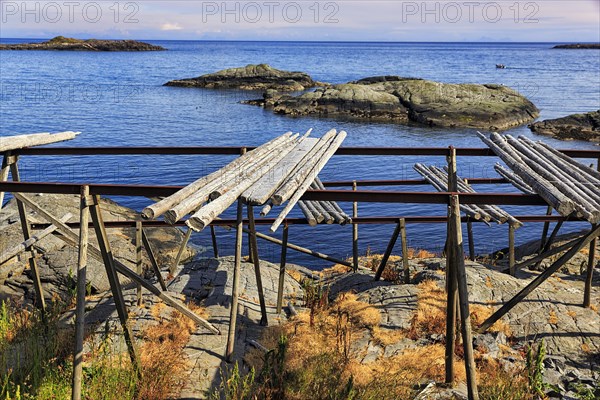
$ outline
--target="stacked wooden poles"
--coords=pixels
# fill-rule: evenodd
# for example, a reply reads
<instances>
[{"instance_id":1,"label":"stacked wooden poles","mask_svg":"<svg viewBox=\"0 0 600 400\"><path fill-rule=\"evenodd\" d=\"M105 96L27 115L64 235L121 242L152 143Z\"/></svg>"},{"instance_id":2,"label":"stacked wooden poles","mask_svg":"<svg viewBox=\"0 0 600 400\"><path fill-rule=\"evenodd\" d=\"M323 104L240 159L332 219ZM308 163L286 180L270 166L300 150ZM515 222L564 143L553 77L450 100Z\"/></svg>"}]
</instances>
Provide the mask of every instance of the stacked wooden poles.
<instances>
[{"instance_id":1,"label":"stacked wooden poles","mask_svg":"<svg viewBox=\"0 0 600 400\"><path fill-rule=\"evenodd\" d=\"M473 352L468 293L467 279L464 261L464 257L459 198L457 194L451 194L449 199L448 218L447 261L447 275L448 279L447 286L448 290L447 303L446 362L446 382L450 384L454 383L454 372L453 368L454 354L455 322L457 318L456 293L458 291L460 321L467 378L468 398L472 400L478 400L479 398L476 381L476 371ZM456 150L450 146L448 161L448 187L452 193L456 193L457 184L456 163Z\"/></svg>"},{"instance_id":2,"label":"stacked wooden poles","mask_svg":"<svg viewBox=\"0 0 600 400\"><path fill-rule=\"evenodd\" d=\"M567 216L574 212L591 223L596 223L600 221L600 173L568 157L547 145L540 142L533 142L527 138L522 136L516 139L508 135L502 136L493 132L489 138L479 133L481 140L493 150L512 170L517 175L550 205L562 215Z\"/></svg>"},{"instance_id":3,"label":"stacked wooden poles","mask_svg":"<svg viewBox=\"0 0 600 400\"><path fill-rule=\"evenodd\" d=\"M73 356L72 395L72 400L81 400L81 395L83 372L83 346L85 331L85 307L87 264L89 236L89 207L90 203L89 186L82 186L80 197L80 221L79 246L77 272L76 307L75 320L75 344Z\"/></svg>"}]
</instances>

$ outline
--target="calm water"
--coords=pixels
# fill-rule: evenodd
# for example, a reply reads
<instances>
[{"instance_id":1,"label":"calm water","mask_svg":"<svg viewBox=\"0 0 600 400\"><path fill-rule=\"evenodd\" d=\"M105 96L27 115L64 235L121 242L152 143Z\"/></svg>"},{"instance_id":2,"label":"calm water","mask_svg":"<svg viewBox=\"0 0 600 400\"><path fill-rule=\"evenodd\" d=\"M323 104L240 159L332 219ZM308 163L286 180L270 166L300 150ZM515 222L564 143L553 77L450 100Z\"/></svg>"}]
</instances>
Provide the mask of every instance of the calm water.
<instances>
[{"instance_id":1,"label":"calm water","mask_svg":"<svg viewBox=\"0 0 600 400\"><path fill-rule=\"evenodd\" d=\"M162 87L167 80L194 76L250 63L268 63L277 68L304 71L317 80L338 83L369 76L386 74L418 77L446 82L498 83L511 86L527 96L541 109L541 119L551 118L600 108L600 52L593 50L553 50L551 44L496 44L221 42L155 41L170 51L142 53L0 52L0 135L71 130L84 132L75 140L62 146L157 146L258 145L289 130L303 132L312 127L318 136L333 127L348 131L345 146L432 146L483 147L473 130L452 130L309 118L295 119L275 115L256 107L239 104L240 100L260 97L258 93ZM209 156L164 156L106 157L28 157L21 161L23 179L30 181L93 182L143 184L185 184L225 164L232 158ZM322 180L401 179L418 178L412 167L415 162L444 163L443 158L381 157L348 157L336 156L321 174ZM313 228L294 226L290 232L290 241L341 257L351 255L351 228L335 226ZM444 215L444 206L411 205L360 204L359 215ZM446 229L439 225L409 225L408 230L410 246L439 251ZM506 227L475 225L476 248L483 253L506 245ZM361 250L383 251L393 226L360 226ZM471 158L459 158L459 173L466 177L495 176L492 158ZM590 143L556 141L532 135L526 126L509 131L514 135L525 135L550 142L560 148L598 148ZM541 224L528 224L516 232L520 242L539 236ZM233 241L231 232L219 231L222 254L231 253ZM115 198L120 202L139 210L151 202L147 199ZM533 207L506 207L515 214L543 213L546 209ZM261 256L278 260L279 249L262 243ZM318 266L319 262L292 252L293 261ZM202 233L194 236L194 243L209 247L209 235ZM479 186L480 191L513 191L505 187ZM507 64L508 69L496 70L495 63ZM431 190L425 186L404 188L408 190ZM568 231L582 226L568 224ZM350 213L351 204L341 204Z\"/></svg>"}]
</instances>

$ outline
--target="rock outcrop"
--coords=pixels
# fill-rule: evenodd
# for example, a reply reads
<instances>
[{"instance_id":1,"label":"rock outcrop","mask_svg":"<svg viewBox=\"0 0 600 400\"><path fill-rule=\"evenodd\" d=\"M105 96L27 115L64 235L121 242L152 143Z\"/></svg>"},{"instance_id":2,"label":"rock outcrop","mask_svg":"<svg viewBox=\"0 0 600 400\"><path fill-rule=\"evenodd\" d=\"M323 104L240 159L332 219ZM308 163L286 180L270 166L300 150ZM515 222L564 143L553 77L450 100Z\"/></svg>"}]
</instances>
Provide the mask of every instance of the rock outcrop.
<instances>
[{"instance_id":1,"label":"rock outcrop","mask_svg":"<svg viewBox=\"0 0 600 400\"><path fill-rule=\"evenodd\" d=\"M600 43L577 43L575 44L563 44L557 45L552 48L556 49L600 49Z\"/></svg>"},{"instance_id":2,"label":"rock outcrop","mask_svg":"<svg viewBox=\"0 0 600 400\"><path fill-rule=\"evenodd\" d=\"M335 85L296 96L282 95L270 91L265 94L263 99L248 102L249 104L260 105L278 114L294 116L345 117L404 123L412 122L432 127L469 128L492 130L504 130L530 122L539 115L539 111L534 104L514 90L501 85L487 84L449 84L413 78L406 78L395 76L383 76L367 78L345 84Z\"/></svg>"},{"instance_id":3,"label":"rock outcrop","mask_svg":"<svg viewBox=\"0 0 600 400\"><path fill-rule=\"evenodd\" d=\"M76 274L78 251L58 238L51 235L36 243L34 247L45 295L48 300L55 296L65 298L73 287ZM34 289L32 277L25 254L23 254L0 265L0 300L9 298L18 302L28 302L34 299ZM184 237L183 232L177 228L146 228L145 230L160 267L165 270L173 263ZM23 239L15 201L11 200L0 212L0 253L20 243ZM112 228L107 230L114 257L135 271L135 230L130 228ZM32 199L46 210L59 218L68 213L74 216L69 222L78 222L79 212L79 196L63 195L29 195ZM95 293L104 292L110 289L104 265L96 259L88 257L87 278L90 290ZM107 199L103 199L101 206L105 221L126 220L133 220L137 214L132 210L121 206ZM143 250L144 270L148 272L148 278L154 278L147 255ZM31 211L28 217L31 223L47 223L42 217ZM187 247L182 258L182 262L191 260L196 253L191 247ZM90 229L90 243L98 245L93 229ZM121 276L121 284L127 284L128 280Z\"/></svg>"},{"instance_id":4,"label":"rock outcrop","mask_svg":"<svg viewBox=\"0 0 600 400\"><path fill-rule=\"evenodd\" d=\"M62 36L58 36L48 41L39 43L7 44L0 44L0 50L47 50L70 51L102 51L106 52L121 51L161 51L166 49L160 46L154 45L148 43L131 40L105 40L93 39L83 40L72 38L67 38Z\"/></svg>"},{"instance_id":5,"label":"rock outcrop","mask_svg":"<svg viewBox=\"0 0 600 400\"><path fill-rule=\"evenodd\" d=\"M227 69L193 78L169 81L164 86L195 87L204 88L227 89L256 90L265 90L272 89L280 91L299 91L314 87L324 85L321 83L313 80L308 74L301 72L292 72L276 69L266 64L253 65L251 64L244 67Z\"/></svg>"},{"instance_id":6,"label":"rock outcrop","mask_svg":"<svg viewBox=\"0 0 600 400\"><path fill-rule=\"evenodd\" d=\"M600 110L595 111L583 114L573 114L565 117L540 121L529 125L530 130L535 133L554 137L558 139L567 140L580 140L600 142Z\"/></svg>"}]
</instances>

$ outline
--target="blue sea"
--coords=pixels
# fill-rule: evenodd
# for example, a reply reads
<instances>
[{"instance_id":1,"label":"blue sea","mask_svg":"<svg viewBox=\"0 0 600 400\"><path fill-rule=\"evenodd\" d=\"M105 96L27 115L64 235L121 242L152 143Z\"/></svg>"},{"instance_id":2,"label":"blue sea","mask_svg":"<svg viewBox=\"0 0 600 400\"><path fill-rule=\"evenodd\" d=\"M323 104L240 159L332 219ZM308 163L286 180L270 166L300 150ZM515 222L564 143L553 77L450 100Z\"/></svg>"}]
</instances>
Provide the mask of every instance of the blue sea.
<instances>
[{"instance_id":1,"label":"blue sea","mask_svg":"<svg viewBox=\"0 0 600 400\"><path fill-rule=\"evenodd\" d=\"M281 69L308 72L315 80L338 83L376 75L398 75L446 82L497 83L515 88L535 103L541 111L541 120L600 109L600 52L595 50L552 50L553 43L359 43L150 41L168 48L167 52L111 53L24 51L0 51L0 135L72 130L83 132L77 139L59 146L220 146L259 145L287 131L304 132L311 127L316 137L333 128L349 132L344 146L463 147L484 147L472 129L443 129L341 120L284 117L239 101L260 97L261 93L166 87L161 85L172 79L192 77L222 69L254 63L266 63ZM24 157L20 162L23 179L29 181L178 185L186 184L232 160L231 156L151 156ZM380 157L334 156L320 176L324 180L404 179L419 178L411 167L417 162L443 165L442 157ZM318 227L294 226L290 228L290 241L341 258L351 255L352 228L348 226L327 225ZM381 204L359 204L360 216L445 215L444 205ZM440 252L445 236L445 225L408 225L409 246ZM475 224L476 250L483 253L504 247L507 243L507 227ZM390 225L360 225L360 251L383 252L394 227ZM493 158L460 157L458 161L459 175L466 177L494 177ZM524 126L508 131L513 135L523 135L550 143L558 148L599 149L595 144L574 141L562 142L534 135ZM530 223L516 232L518 244L539 237L542 225ZM233 233L218 229L221 254L233 254ZM324 262L290 251L290 261L319 268ZM121 203L139 210L152 202L145 198L113 198ZM278 261L279 248L260 242L261 257ZM544 214L545 207L513 207L505 208L515 214ZM211 254L209 233L193 235L193 242ZM483 185L475 188L481 192L516 191L508 185ZM426 186L375 189L424 191L433 189ZM583 228L584 224L569 223L562 229L571 231ZM28 42L33 40L2 39L3 43ZM342 207L350 213L352 204L342 203ZM505 64L507 69L495 69L497 63ZM300 210L294 210L292 216L301 216Z\"/></svg>"}]
</instances>

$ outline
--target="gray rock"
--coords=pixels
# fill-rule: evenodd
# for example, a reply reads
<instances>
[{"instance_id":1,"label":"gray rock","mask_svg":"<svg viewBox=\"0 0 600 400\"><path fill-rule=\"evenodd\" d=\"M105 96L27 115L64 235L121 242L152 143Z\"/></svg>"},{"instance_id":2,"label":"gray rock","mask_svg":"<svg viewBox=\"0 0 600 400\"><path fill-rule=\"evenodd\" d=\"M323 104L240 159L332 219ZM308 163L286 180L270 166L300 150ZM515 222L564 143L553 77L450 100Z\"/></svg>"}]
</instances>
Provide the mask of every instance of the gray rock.
<instances>
[{"instance_id":1,"label":"gray rock","mask_svg":"<svg viewBox=\"0 0 600 400\"><path fill-rule=\"evenodd\" d=\"M574 114L560 118L541 121L528 125L532 132L543 135L551 136L563 140L579 140L592 141L596 142L600 141L600 110L581 114Z\"/></svg>"},{"instance_id":2,"label":"gray rock","mask_svg":"<svg viewBox=\"0 0 600 400\"><path fill-rule=\"evenodd\" d=\"M392 77L372 77L357 81L336 85L295 96L285 95L281 96L269 94L263 99L250 102L250 104L261 105L275 113L296 116L349 117L363 119L398 122L402 123L413 122L429 126L474 128L490 130L504 130L530 122L540 114L534 104L514 90L501 85L455 84L443 83L412 78Z\"/></svg>"},{"instance_id":3,"label":"gray rock","mask_svg":"<svg viewBox=\"0 0 600 400\"><path fill-rule=\"evenodd\" d=\"M276 69L266 64L253 65L251 64L244 67L227 69L193 78L191 78L169 81L164 86L194 87L224 89L259 90L275 89L281 91L300 91L323 84L315 81L307 74L302 72L292 72Z\"/></svg>"}]
</instances>

